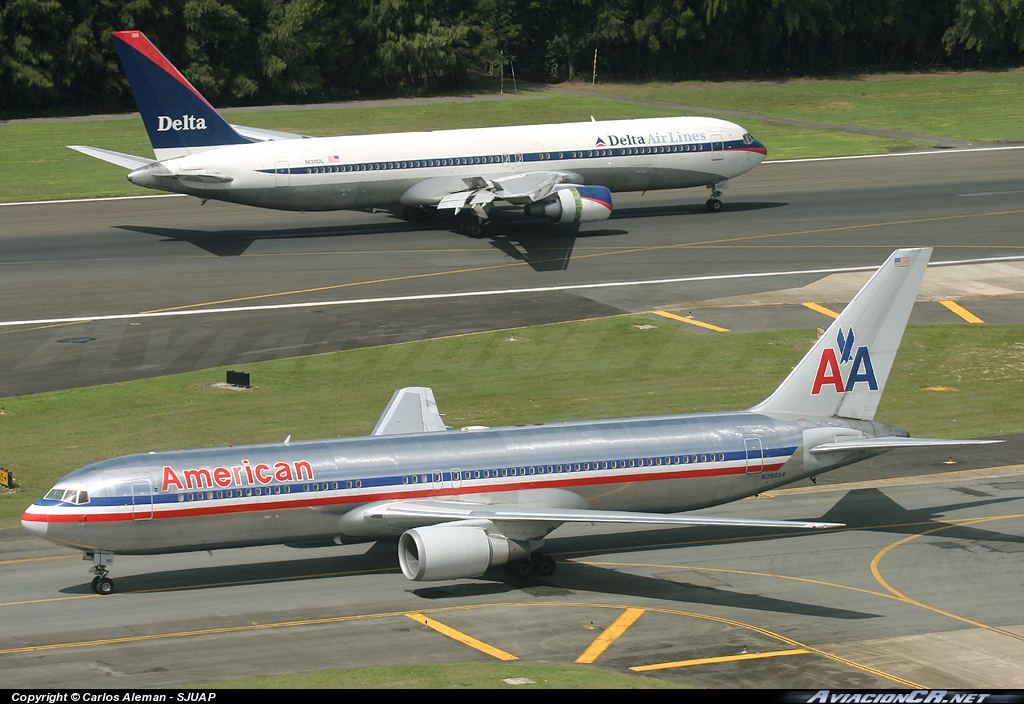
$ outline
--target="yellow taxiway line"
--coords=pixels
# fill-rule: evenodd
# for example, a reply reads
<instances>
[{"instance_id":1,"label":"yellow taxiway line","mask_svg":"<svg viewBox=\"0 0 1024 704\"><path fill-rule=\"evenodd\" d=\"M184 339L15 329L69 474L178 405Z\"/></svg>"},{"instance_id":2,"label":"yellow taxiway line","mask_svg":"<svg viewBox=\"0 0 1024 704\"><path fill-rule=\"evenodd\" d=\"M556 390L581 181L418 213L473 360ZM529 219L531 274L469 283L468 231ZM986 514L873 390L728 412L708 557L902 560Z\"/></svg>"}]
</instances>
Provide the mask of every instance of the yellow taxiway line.
<instances>
[{"instance_id":1,"label":"yellow taxiway line","mask_svg":"<svg viewBox=\"0 0 1024 704\"><path fill-rule=\"evenodd\" d=\"M834 319L839 318L839 313L818 304L811 302L802 302L803 306Z\"/></svg>"},{"instance_id":2,"label":"yellow taxiway line","mask_svg":"<svg viewBox=\"0 0 1024 704\"><path fill-rule=\"evenodd\" d=\"M579 656L575 662L582 664L591 664L631 626L638 620L646 609L640 608L630 608L623 613L594 640L584 653Z\"/></svg>"},{"instance_id":3,"label":"yellow taxiway line","mask_svg":"<svg viewBox=\"0 0 1024 704\"><path fill-rule=\"evenodd\" d=\"M729 332L729 329L674 314L667 311L659 310L654 310L653 314L707 329L717 332Z\"/></svg>"},{"instance_id":4,"label":"yellow taxiway line","mask_svg":"<svg viewBox=\"0 0 1024 704\"><path fill-rule=\"evenodd\" d=\"M407 617L427 627L492 657L504 661L514 661L520 658L483 642L446 625L427 617L421 613L405 613Z\"/></svg>"},{"instance_id":5,"label":"yellow taxiway line","mask_svg":"<svg viewBox=\"0 0 1024 704\"><path fill-rule=\"evenodd\" d=\"M953 301L949 300L941 300L940 303L945 307L968 323L977 324L985 323L984 321Z\"/></svg>"},{"instance_id":6,"label":"yellow taxiway line","mask_svg":"<svg viewBox=\"0 0 1024 704\"><path fill-rule=\"evenodd\" d=\"M760 659L794 655L809 654L809 650L801 648L789 650L774 651L762 653L747 653L729 656L694 659L641 666L631 667L629 669L636 672L645 672L686 667L700 665Z\"/></svg>"}]
</instances>

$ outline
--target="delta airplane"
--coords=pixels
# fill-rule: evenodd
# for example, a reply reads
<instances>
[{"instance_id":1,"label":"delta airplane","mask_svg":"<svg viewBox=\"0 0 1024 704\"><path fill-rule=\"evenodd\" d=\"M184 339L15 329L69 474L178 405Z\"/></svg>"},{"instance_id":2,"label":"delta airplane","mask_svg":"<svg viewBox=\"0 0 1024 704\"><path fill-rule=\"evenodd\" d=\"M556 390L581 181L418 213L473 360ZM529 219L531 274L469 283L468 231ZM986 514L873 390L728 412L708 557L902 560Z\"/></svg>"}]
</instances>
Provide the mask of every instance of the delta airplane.
<instances>
[{"instance_id":1,"label":"delta airplane","mask_svg":"<svg viewBox=\"0 0 1024 704\"><path fill-rule=\"evenodd\" d=\"M556 562L540 550L547 535L566 522L809 528L839 525L812 521L778 521L669 514L730 502L899 448L975 444L994 441L911 439L905 430L873 420L931 252L928 248L895 251L772 395L746 411L555 423L515 427L447 429L428 387L397 390L369 437L136 454L94 463L68 474L23 514L22 525L34 535L83 550L93 561L93 590L105 595L115 588L107 573L114 554L155 554L333 539L337 544L398 536L398 560L404 575L413 581L481 577L491 566L506 565L514 575L553 575Z\"/></svg>"},{"instance_id":2,"label":"delta airplane","mask_svg":"<svg viewBox=\"0 0 1024 704\"><path fill-rule=\"evenodd\" d=\"M752 169L766 158L766 148L739 125L713 118L679 117L421 132L321 138L229 125L140 31L113 32L114 41L150 139L157 160L86 146L70 146L75 150L131 170L127 180L143 187L260 207L294 211L401 208L406 220L423 220L439 212L457 216L466 234L479 235L491 227L490 215L497 201L522 207L528 216L546 217L559 224L606 220L612 212L612 192L707 186L712 191L706 207L713 212L722 208L721 194L728 181Z\"/></svg>"}]
</instances>

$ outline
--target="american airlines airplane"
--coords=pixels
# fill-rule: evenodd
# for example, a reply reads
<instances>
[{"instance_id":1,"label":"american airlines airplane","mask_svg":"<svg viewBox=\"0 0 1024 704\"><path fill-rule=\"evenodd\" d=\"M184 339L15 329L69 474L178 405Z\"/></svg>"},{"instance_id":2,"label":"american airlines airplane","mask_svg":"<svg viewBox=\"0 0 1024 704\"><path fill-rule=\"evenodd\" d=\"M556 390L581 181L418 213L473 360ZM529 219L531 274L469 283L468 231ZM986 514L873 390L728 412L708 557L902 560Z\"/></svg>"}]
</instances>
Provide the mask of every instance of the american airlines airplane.
<instances>
[{"instance_id":1,"label":"american airlines airplane","mask_svg":"<svg viewBox=\"0 0 1024 704\"><path fill-rule=\"evenodd\" d=\"M897 448L976 444L993 441L913 439L902 429L873 420L930 255L930 248L895 251L772 395L746 411L554 423L514 427L447 429L428 387L397 390L369 437L136 454L98 462L68 474L23 514L22 525L34 535L83 550L93 561L93 590L108 595L115 587L107 572L115 554L155 554L332 539L340 543L399 537L398 561L405 576L413 580L446 580L482 576L491 566L506 565L515 576L553 575L556 562L540 550L547 535L566 522L805 528L835 527L823 522L740 519L671 514L729 502L816 475Z\"/></svg>"},{"instance_id":2,"label":"american airlines airplane","mask_svg":"<svg viewBox=\"0 0 1024 704\"><path fill-rule=\"evenodd\" d=\"M75 150L131 170L127 179L138 186L259 207L296 211L402 208L405 219L420 220L441 212L457 216L465 233L479 235L491 227L490 215L497 201L523 207L527 216L545 217L560 224L606 220L612 212L612 192L707 186L712 191L706 207L714 212L722 208L721 194L728 180L751 170L766 158L766 148L738 125L714 118L680 117L353 136L306 138L293 134L229 125L140 31L118 31L112 35L154 150L156 160L87 146L70 146Z\"/></svg>"}]
</instances>

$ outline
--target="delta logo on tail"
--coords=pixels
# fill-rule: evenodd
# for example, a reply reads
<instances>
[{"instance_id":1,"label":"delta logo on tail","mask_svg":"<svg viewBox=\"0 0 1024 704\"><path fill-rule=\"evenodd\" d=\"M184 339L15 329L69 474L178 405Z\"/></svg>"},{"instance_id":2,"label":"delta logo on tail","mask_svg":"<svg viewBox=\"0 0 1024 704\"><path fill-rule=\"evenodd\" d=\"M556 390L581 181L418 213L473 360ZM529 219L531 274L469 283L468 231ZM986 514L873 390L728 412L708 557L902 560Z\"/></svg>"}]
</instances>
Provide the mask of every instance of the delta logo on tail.
<instances>
[{"instance_id":1,"label":"delta logo on tail","mask_svg":"<svg viewBox=\"0 0 1024 704\"><path fill-rule=\"evenodd\" d=\"M171 130L176 131L186 131L203 130L207 129L207 124L204 118L188 114L184 114L181 118L173 118L163 115L158 115L157 132L163 132Z\"/></svg>"},{"instance_id":2,"label":"delta logo on tail","mask_svg":"<svg viewBox=\"0 0 1024 704\"><path fill-rule=\"evenodd\" d=\"M836 348L830 347L823 349L813 384L811 394L818 395L825 386L833 386L837 393L852 391L857 383L866 382L870 390L879 390L874 372L869 351L867 346L860 346L854 354L855 335L852 326L846 334L839 328ZM843 373L844 367L849 371L844 381Z\"/></svg>"}]
</instances>

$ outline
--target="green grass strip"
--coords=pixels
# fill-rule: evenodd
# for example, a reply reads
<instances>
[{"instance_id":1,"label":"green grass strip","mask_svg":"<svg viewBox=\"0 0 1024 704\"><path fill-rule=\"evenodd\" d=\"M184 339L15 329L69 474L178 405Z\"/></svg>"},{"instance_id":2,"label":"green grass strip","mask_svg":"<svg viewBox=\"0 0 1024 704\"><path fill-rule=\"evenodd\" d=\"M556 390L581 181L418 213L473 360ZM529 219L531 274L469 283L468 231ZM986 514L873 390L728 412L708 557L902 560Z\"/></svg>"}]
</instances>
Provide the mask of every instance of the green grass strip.
<instances>
[{"instance_id":1,"label":"green grass strip","mask_svg":"<svg viewBox=\"0 0 1024 704\"><path fill-rule=\"evenodd\" d=\"M600 90L645 99L676 102L680 104L746 111L768 115L914 132L934 136L991 142L1024 140L1024 69L1002 72L973 72L921 75L886 74L841 80L800 79L782 82L740 83L684 83L632 85L622 84L602 85Z\"/></svg>"},{"instance_id":2,"label":"green grass strip","mask_svg":"<svg viewBox=\"0 0 1024 704\"><path fill-rule=\"evenodd\" d=\"M350 670L337 670L314 673L248 678L203 684L201 688L226 689L508 689L677 689L686 687L650 677L635 676L605 671L594 667L575 665L546 665L478 663L457 664L411 665ZM533 683L514 684L503 681L512 678L526 678Z\"/></svg>"}]
</instances>

